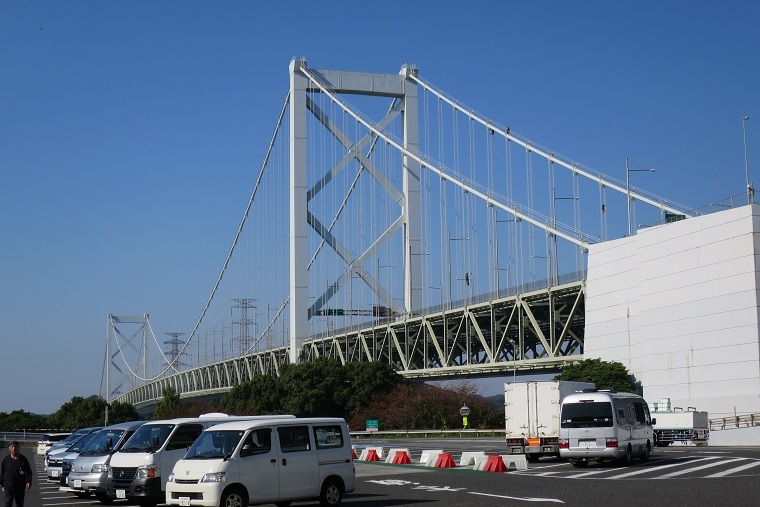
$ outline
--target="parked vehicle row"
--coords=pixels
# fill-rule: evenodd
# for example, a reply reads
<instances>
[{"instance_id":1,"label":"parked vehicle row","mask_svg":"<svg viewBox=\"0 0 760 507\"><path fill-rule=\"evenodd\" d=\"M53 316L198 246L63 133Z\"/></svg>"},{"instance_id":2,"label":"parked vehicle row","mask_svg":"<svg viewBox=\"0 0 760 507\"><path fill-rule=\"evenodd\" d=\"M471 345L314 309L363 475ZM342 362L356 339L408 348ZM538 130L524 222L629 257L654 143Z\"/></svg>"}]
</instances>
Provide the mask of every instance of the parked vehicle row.
<instances>
[{"instance_id":1,"label":"parked vehicle row","mask_svg":"<svg viewBox=\"0 0 760 507\"><path fill-rule=\"evenodd\" d=\"M355 489L355 475L348 427L343 419L329 418L299 419L292 415L236 416L214 413L191 418L123 423L95 430L65 449L46 457L48 480L60 482L60 489L82 497L94 496L102 504L110 504L116 499L126 499L143 507L153 507L161 502L183 507L198 506L244 506L250 503L271 503L286 504L296 500L319 499L323 505L339 505L344 494Z\"/></svg>"}]
</instances>

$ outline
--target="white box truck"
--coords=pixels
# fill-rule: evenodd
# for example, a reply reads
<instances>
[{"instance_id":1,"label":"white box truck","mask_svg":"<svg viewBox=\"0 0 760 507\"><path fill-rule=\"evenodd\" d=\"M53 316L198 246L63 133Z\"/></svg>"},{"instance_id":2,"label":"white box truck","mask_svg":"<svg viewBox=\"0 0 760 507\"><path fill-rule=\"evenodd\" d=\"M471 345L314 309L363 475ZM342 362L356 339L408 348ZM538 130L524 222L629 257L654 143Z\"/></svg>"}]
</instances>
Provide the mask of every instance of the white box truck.
<instances>
[{"instance_id":1,"label":"white box truck","mask_svg":"<svg viewBox=\"0 0 760 507\"><path fill-rule=\"evenodd\" d=\"M536 461L542 456L559 457L559 433L560 407L562 399L569 394L587 389L595 389L594 383L551 380L539 381L505 383L505 412L506 442L509 454L525 454L528 461Z\"/></svg>"},{"instance_id":2,"label":"white box truck","mask_svg":"<svg viewBox=\"0 0 760 507\"><path fill-rule=\"evenodd\" d=\"M652 416L656 421L653 427L655 435L656 446L664 447L676 442L682 442L686 444L707 445L709 437L709 423L708 412L698 411L693 407L688 407L685 412L681 407L671 407L670 398L662 398L660 402L652 403Z\"/></svg>"}]
</instances>

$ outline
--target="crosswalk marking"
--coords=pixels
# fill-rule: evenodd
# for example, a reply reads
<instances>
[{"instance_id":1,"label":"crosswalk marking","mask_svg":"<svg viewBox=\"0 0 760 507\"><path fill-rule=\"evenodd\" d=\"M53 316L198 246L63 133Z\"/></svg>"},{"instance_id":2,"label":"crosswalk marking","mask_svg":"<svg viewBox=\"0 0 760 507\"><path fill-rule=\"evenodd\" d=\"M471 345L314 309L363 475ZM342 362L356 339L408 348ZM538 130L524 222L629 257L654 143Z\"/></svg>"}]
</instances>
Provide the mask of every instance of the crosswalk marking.
<instances>
[{"instance_id":1,"label":"crosswalk marking","mask_svg":"<svg viewBox=\"0 0 760 507\"><path fill-rule=\"evenodd\" d=\"M706 476L708 478L722 477L728 475L745 470L750 468L755 467L760 465L760 461L754 461L756 462L746 464L738 467L721 472L714 474Z\"/></svg>"},{"instance_id":2,"label":"crosswalk marking","mask_svg":"<svg viewBox=\"0 0 760 507\"><path fill-rule=\"evenodd\" d=\"M667 468L686 465L700 461L711 460L717 459L717 457L712 457L700 458L691 460L687 462L681 461L667 465L658 465L653 467L651 466L642 469L627 473L618 475L610 478L611 479L619 479L651 472L656 470L658 471Z\"/></svg>"},{"instance_id":3,"label":"crosswalk marking","mask_svg":"<svg viewBox=\"0 0 760 507\"><path fill-rule=\"evenodd\" d=\"M740 457L741 458L736 458L708 463L700 466L687 468L687 469L674 472L657 477L657 479L661 479L673 477L690 473L700 470L733 462L745 459Z\"/></svg>"},{"instance_id":4,"label":"crosswalk marking","mask_svg":"<svg viewBox=\"0 0 760 507\"><path fill-rule=\"evenodd\" d=\"M618 470L622 470L622 468L605 468L605 469L575 474L567 476L567 478L575 479L603 473L613 472Z\"/></svg>"}]
</instances>

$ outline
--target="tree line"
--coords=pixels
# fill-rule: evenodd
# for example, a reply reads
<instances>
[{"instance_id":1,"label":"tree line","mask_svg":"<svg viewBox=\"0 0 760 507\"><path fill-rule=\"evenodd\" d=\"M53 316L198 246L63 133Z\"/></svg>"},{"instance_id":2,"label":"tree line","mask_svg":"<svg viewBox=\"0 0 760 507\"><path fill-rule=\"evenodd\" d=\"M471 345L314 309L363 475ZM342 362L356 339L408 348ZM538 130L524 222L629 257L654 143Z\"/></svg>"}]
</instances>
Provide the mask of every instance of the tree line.
<instances>
[{"instance_id":1,"label":"tree line","mask_svg":"<svg viewBox=\"0 0 760 507\"><path fill-rule=\"evenodd\" d=\"M248 382L235 386L218 400L184 401L171 387L164 390L162 399L157 402L152 420L180 417L197 417L200 413L217 412L240 415L271 414L292 414L300 417L321 416L343 417L353 430L364 429L366 420L379 420L380 430L411 429L461 429L463 422L458 410L465 404L470 410L467 427L485 429L501 428L504 424L503 398L490 399L481 395L475 383L469 380L453 381L441 386L407 381L386 364L375 362L354 362L343 365L334 359L320 358L316 362L282 366L279 377L256 375ZM132 405L115 401L109 404L96 395L86 398L75 396L50 416L36 415L19 409L10 413L0 412L0 431L45 430L70 430L83 427L103 425L107 405L109 424L138 420L140 416ZM636 392L638 385L622 363L590 359L566 366L557 379L592 382L600 389Z\"/></svg>"}]
</instances>

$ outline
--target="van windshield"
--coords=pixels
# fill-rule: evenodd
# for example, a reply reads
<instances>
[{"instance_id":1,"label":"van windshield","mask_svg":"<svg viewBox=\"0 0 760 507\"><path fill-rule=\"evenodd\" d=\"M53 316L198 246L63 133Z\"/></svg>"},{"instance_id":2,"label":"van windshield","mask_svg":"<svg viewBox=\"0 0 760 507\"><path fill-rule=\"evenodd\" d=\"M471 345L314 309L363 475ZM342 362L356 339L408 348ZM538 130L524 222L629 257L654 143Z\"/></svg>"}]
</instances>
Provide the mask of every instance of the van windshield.
<instances>
[{"instance_id":1,"label":"van windshield","mask_svg":"<svg viewBox=\"0 0 760 507\"><path fill-rule=\"evenodd\" d=\"M212 459L223 458L231 454L237 446L245 432L237 430L224 431L216 430L207 430L202 433L189 449L184 459Z\"/></svg>"},{"instance_id":2,"label":"van windshield","mask_svg":"<svg viewBox=\"0 0 760 507\"><path fill-rule=\"evenodd\" d=\"M119 452L151 452L160 448L166 440L175 426L174 424L147 424L140 427L130 438L125 445L121 448ZM154 437L157 437L157 446L154 447L153 443Z\"/></svg>"},{"instance_id":3,"label":"van windshield","mask_svg":"<svg viewBox=\"0 0 760 507\"><path fill-rule=\"evenodd\" d=\"M561 428L594 427L609 427L613 426L612 404L608 402L583 402L563 404L561 412Z\"/></svg>"},{"instance_id":4,"label":"van windshield","mask_svg":"<svg viewBox=\"0 0 760 507\"><path fill-rule=\"evenodd\" d=\"M116 445L124 432L124 430L100 430L94 437L84 448L81 453L81 455L89 456L94 455L103 455L108 454L113 450L112 447Z\"/></svg>"}]
</instances>

